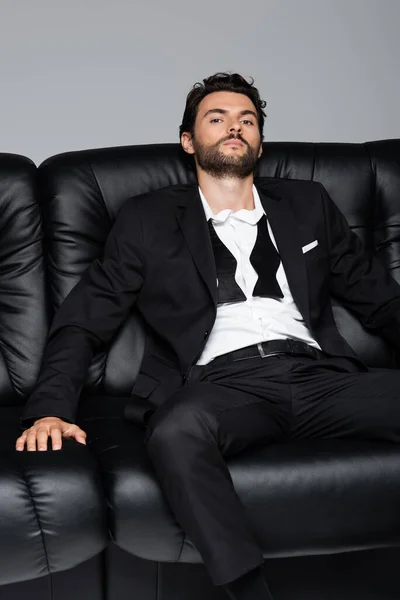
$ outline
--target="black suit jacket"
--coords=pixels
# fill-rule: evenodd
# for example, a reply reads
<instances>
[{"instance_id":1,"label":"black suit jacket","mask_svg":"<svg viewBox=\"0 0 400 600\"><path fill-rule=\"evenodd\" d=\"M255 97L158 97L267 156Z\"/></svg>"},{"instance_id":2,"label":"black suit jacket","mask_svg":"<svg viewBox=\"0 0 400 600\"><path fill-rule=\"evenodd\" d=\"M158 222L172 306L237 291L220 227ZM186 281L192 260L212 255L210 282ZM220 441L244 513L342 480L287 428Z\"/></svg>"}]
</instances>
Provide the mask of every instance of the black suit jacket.
<instances>
[{"instance_id":1,"label":"black suit jacket","mask_svg":"<svg viewBox=\"0 0 400 600\"><path fill-rule=\"evenodd\" d=\"M213 254L206 221L197 186L176 185L130 199L123 206L107 240L102 260L94 261L60 307L53 322L38 383L27 403L22 418L22 427L28 427L35 418L54 415L73 422L88 368L95 352L108 345L134 306L139 310L148 326L149 338L126 416L141 424L146 418L146 411L159 405L185 382L190 369L201 354L216 317L216 274ZM368 257L360 240L349 228L344 218L321 184L314 182L265 178L257 180L256 185L276 240L292 294L305 322L324 351L331 355L354 357L354 353L338 331L333 318L330 296L335 296L356 315L366 328L379 332L400 348L400 287L377 260ZM302 247L318 239L318 245L303 255Z\"/></svg>"}]
</instances>

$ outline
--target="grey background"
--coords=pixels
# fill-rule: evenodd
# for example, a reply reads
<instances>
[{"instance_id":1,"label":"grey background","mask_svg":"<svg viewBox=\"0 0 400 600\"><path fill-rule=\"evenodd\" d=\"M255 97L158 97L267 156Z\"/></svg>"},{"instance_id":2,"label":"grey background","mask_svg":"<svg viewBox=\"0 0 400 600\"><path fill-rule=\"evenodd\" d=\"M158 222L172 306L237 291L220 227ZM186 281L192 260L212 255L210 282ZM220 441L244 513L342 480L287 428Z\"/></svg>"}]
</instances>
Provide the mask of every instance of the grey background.
<instances>
[{"instance_id":1,"label":"grey background","mask_svg":"<svg viewBox=\"0 0 400 600\"><path fill-rule=\"evenodd\" d=\"M112 0L0 0L0 151L25 154L38 163L50 155L64 151L94 147L176 141L187 92L194 82L219 70L229 70L252 76L268 104L265 134L268 140L361 142L367 140L400 137L400 41L400 0Z\"/></svg>"}]
</instances>

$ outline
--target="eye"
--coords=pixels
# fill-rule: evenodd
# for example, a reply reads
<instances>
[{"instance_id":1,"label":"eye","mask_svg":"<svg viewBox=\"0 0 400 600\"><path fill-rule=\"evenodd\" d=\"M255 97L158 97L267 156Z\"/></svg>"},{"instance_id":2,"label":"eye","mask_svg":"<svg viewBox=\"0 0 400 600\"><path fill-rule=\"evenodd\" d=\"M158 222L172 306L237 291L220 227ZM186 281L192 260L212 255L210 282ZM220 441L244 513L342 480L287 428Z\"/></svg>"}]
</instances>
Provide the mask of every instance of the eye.
<instances>
[{"instance_id":1,"label":"eye","mask_svg":"<svg viewBox=\"0 0 400 600\"><path fill-rule=\"evenodd\" d=\"M222 122L222 119L220 118L215 118L210 121L212 123L219 121Z\"/></svg>"},{"instance_id":2,"label":"eye","mask_svg":"<svg viewBox=\"0 0 400 600\"><path fill-rule=\"evenodd\" d=\"M251 120L245 119L241 121L243 122L243 123L247 125L253 125L253 122Z\"/></svg>"}]
</instances>

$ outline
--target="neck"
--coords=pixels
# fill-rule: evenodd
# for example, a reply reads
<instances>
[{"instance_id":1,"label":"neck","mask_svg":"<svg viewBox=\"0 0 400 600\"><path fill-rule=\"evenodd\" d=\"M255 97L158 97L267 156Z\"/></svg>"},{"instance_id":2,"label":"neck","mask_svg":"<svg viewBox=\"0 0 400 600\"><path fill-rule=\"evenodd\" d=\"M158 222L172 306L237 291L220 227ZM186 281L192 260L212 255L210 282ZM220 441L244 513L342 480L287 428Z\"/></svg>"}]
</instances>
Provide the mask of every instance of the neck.
<instances>
[{"instance_id":1,"label":"neck","mask_svg":"<svg viewBox=\"0 0 400 600\"><path fill-rule=\"evenodd\" d=\"M199 186L203 193L213 213L216 214L225 209L229 209L235 212L242 209L253 210L255 207L252 188L253 184L253 174L244 179L230 178L223 178L219 179L212 176L198 168L197 173Z\"/></svg>"}]
</instances>

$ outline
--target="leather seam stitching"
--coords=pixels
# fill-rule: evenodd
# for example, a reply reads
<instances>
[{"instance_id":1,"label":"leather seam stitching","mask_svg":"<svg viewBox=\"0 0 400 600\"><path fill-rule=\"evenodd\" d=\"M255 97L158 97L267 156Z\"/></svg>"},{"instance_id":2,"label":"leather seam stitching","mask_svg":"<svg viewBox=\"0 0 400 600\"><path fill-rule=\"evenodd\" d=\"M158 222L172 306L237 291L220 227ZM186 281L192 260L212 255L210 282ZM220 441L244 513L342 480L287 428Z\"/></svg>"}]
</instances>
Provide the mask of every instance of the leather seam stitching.
<instances>
[{"instance_id":1,"label":"leather seam stitching","mask_svg":"<svg viewBox=\"0 0 400 600\"><path fill-rule=\"evenodd\" d=\"M110 212L107 205L106 200L101 188L97 177L93 168L93 166L91 162L89 162L89 167L93 177L94 181L99 193L110 220L111 222L111 217Z\"/></svg>"},{"instance_id":2,"label":"leather seam stitching","mask_svg":"<svg viewBox=\"0 0 400 600\"><path fill-rule=\"evenodd\" d=\"M19 468L24 480L29 496L31 500L34 512L39 528L42 541L43 548L48 572L49 576L51 574L50 569L48 554L46 546L45 539L35 500L34 499L29 481L28 474L25 478L24 470L19 462Z\"/></svg>"},{"instance_id":3,"label":"leather seam stitching","mask_svg":"<svg viewBox=\"0 0 400 600\"><path fill-rule=\"evenodd\" d=\"M186 536L185 532L183 530L182 541L180 549L178 556L176 560L176 562L179 562L183 551L183 548Z\"/></svg>"},{"instance_id":4,"label":"leather seam stitching","mask_svg":"<svg viewBox=\"0 0 400 600\"><path fill-rule=\"evenodd\" d=\"M370 229L372 229L372 241L373 251L376 256L377 248L376 243L375 234L377 230L376 225L376 220L381 221L382 210L381 195L378 198L377 193L377 170L374 165L370 151L367 143L363 144L371 170L371 177L373 188L372 194L373 200L374 209L373 213L373 220L374 226Z\"/></svg>"},{"instance_id":5,"label":"leather seam stitching","mask_svg":"<svg viewBox=\"0 0 400 600\"><path fill-rule=\"evenodd\" d=\"M316 165L317 151L317 146L318 145L314 144L313 153L313 162L311 176L311 181L314 181L315 169Z\"/></svg>"}]
</instances>

